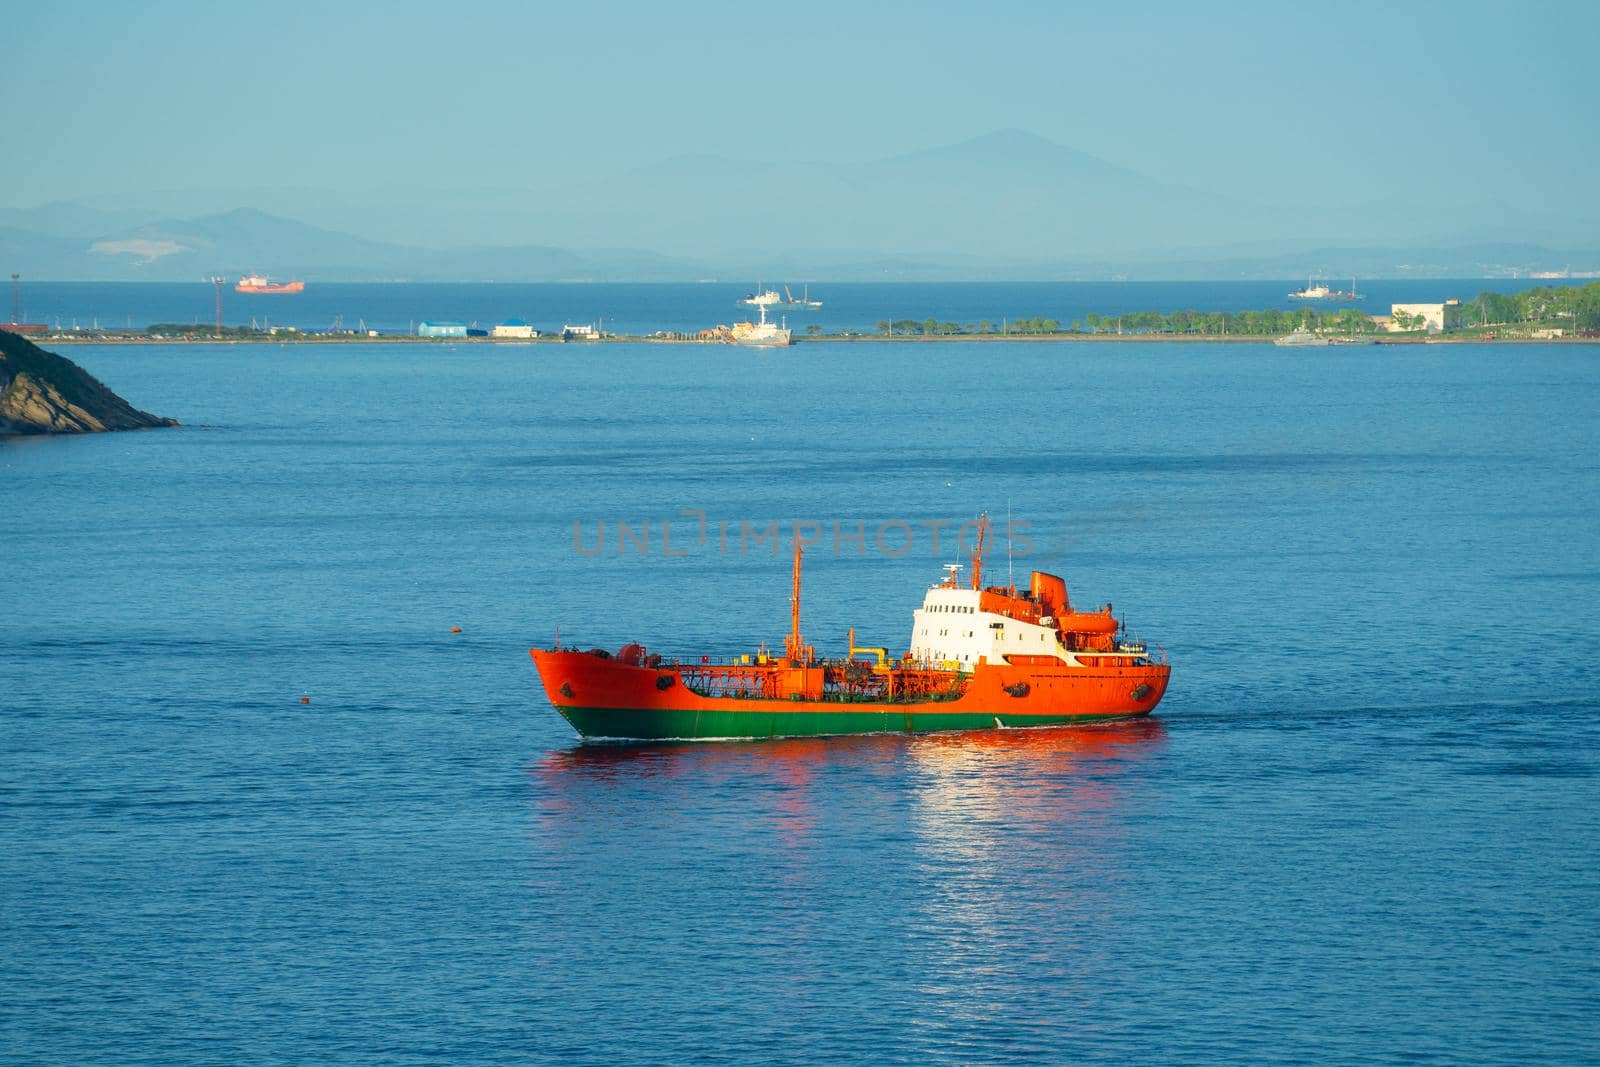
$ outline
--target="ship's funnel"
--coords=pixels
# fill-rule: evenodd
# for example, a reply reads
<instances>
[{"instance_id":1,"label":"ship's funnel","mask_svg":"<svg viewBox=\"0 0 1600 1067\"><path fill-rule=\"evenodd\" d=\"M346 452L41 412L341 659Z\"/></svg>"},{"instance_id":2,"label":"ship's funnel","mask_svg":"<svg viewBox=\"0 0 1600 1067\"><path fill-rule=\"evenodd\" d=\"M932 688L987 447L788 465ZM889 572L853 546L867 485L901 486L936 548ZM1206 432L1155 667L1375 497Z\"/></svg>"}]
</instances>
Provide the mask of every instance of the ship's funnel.
<instances>
[{"instance_id":1,"label":"ship's funnel","mask_svg":"<svg viewBox=\"0 0 1600 1067\"><path fill-rule=\"evenodd\" d=\"M1030 588L1030 596L1041 604L1045 615L1059 616L1070 612L1070 605L1064 580L1056 575L1035 571L1031 573Z\"/></svg>"}]
</instances>

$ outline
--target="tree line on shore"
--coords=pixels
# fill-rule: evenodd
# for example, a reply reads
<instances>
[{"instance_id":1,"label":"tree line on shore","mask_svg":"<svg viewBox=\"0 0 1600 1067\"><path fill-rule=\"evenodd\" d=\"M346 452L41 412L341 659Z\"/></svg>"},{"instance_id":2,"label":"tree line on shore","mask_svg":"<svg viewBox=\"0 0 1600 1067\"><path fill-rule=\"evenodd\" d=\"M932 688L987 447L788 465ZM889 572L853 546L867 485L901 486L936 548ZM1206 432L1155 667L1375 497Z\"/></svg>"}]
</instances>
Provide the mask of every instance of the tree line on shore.
<instances>
[{"instance_id":1,"label":"tree line on shore","mask_svg":"<svg viewBox=\"0 0 1600 1067\"><path fill-rule=\"evenodd\" d=\"M1140 311L1115 314L1091 313L1065 324L1056 318L1026 317L964 324L928 319L879 320L876 331L885 336L1033 335L1070 334L1166 334L1278 336L1303 326L1315 332L1335 334L1371 334L1383 329L1373 317L1351 306L1329 311L1305 307L1238 311ZM1523 324L1561 326L1581 331L1600 330L1600 281L1584 285L1541 287L1509 294L1486 291L1474 299L1454 306L1449 322L1451 328Z\"/></svg>"},{"instance_id":2,"label":"tree line on shore","mask_svg":"<svg viewBox=\"0 0 1600 1067\"><path fill-rule=\"evenodd\" d=\"M1471 327L1522 324L1564 327L1584 332L1600 330L1600 280L1580 286L1555 286L1539 287L1510 294L1485 291L1473 300L1462 303L1458 316L1461 327Z\"/></svg>"},{"instance_id":3,"label":"tree line on shore","mask_svg":"<svg viewBox=\"0 0 1600 1067\"><path fill-rule=\"evenodd\" d=\"M880 320L876 325L878 333L888 336L1012 335L1029 336L1060 334L1147 334L1160 333L1217 335L1275 335L1289 332L1303 324L1313 329L1346 332L1371 332L1377 328L1370 317L1350 307L1336 312L1319 312L1310 308L1281 311L1274 309L1232 312L1205 312L1186 310L1172 312L1144 311L1107 315L1092 312L1065 324L1054 318L1028 317L964 324L926 320Z\"/></svg>"}]
</instances>

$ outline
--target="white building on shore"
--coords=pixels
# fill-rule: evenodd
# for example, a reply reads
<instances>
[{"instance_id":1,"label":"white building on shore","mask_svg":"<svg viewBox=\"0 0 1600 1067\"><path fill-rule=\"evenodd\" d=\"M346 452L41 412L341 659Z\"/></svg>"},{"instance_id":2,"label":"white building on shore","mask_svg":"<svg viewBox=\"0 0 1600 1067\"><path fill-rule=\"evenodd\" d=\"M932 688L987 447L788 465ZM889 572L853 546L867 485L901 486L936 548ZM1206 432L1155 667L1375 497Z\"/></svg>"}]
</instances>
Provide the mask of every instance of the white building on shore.
<instances>
[{"instance_id":1,"label":"white building on shore","mask_svg":"<svg viewBox=\"0 0 1600 1067\"><path fill-rule=\"evenodd\" d=\"M1398 303L1392 305L1390 320L1385 328L1390 332L1404 332L1398 320L1403 319L1420 319L1420 327L1428 334L1441 333L1447 328L1458 324L1459 300L1453 299L1440 303Z\"/></svg>"},{"instance_id":2,"label":"white building on shore","mask_svg":"<svg viewBox=\"0 0 1600 1067\"><path fill-rule=\"evenodd\" d=\"M495 338L524 339L531 339L539 336L538 331L522 320L518 319L510 319L492 328L491 335Z\"/></svg>"}]
</instances>

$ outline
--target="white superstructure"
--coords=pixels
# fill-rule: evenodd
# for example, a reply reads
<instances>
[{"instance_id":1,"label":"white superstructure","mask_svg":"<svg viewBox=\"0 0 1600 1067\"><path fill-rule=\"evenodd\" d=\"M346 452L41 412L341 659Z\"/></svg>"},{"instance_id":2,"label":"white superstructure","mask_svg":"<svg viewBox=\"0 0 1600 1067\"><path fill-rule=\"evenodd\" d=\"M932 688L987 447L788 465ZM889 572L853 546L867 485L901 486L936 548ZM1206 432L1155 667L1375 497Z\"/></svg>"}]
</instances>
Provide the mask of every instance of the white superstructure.
<instances>
[{"instance_id":1,"label":"white superstructure","mask_svg":"<svg viewBox=\"0 0 1600 1067\"><path fill-rule=\"evenodd\" d=\"M1004 664L1011 655L1049 656L1069 665L1077 663L1072 653L1061 647L1053 620L1046 618L1036 625L998 613L982 611L982 592L943 584L930 588L921 607L913 612L913 629L908 651L914 661L942 667L955 666L969 671L981 661Z\"/></svg>"},{"instance_id":2,"label":"white superstructure","mask_svg":"<svg viewBox=\"0 0 1600 1067\"><path fill-rule=\"evenodd\" d=\"M1332 289L1325 284L1313 284L1313 280L1309 279L1305 289L1295 291L1288 294L1289 299L1330 299L1336 295Z\"/></svg>"},{"instance_id":3,"label":"white superstructure","mask_svg":"<svg viewBox=\"0 0 1600 1067\"><path fill-rule=\"evenodd\" d=\"M783 303L783 298L774 290L763 290L739 300L742 305L764 307Z\"/></svg>"}]
</instances>

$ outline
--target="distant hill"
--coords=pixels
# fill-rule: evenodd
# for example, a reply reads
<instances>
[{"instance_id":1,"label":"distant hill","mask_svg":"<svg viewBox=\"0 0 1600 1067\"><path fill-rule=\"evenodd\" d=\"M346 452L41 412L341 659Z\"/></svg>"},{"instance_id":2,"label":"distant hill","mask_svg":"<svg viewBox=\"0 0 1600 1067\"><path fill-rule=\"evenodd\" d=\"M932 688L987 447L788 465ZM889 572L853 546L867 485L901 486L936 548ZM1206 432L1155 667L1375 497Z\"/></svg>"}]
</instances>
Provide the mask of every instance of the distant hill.
<instances>
[{"instance_id":1,"label":"distant hill","mask_svg":"<svg viewBox=\"0 0 1600 1067\"><path fill-rule=\"evenodd\" d=\"M288 189L254 193L277 210L246 207L185 217L168 210L183 197L176 192L0 211L0 258L35 279L182 280L254 272L316 280L693 280L703 278L1022 279L1297 277L1310 271L1336 275L1487 275L1522 270L1600 267L1600 223L1571 207L1411 205L1379 201L1355 207L1310 203L1254 204L1154 178L1019 130L1003 130L961 142L891 157L832 164L745 161L704 153L688 154L563 188L446 193L376 192L369 196ZM196 191L195 205L223 203L227 193ZM385 241L347 231L389 234Z\"/></svg>"},{"instance_id":2,"label":"distant hill","mask_svg":"<svg viewBox=\"0 0 1600 1067\"><path fill-rule=\"evenodd\" d=\"M667 280L703 274L700 266L642 250L600 250L581 254L560 248L537 246L431 249L373 241L247 208L187 220L163 219L86 238L61 237L9 227L0 229L0 260L22 265L31 279L100 281L188 281L216 275L231 277L249 272L324 281L387 280Z\"/></svg>"},{"instance_id":3,"label":"distant hill","mask_svg":"<svg viewBox=\"0 0 1600 1067\"><path fill-rule=\"evenodd\" d=\"M546 206L531 208L529 224L550 241L571 246L591 234L622 230L634 242L669 253L726 263L789 252L813 257L956 254L1018 258L1099 256L1170 245L1176 226L1185 220L1183 244L1207 243L1228 238L1247 216L1247 208L1197 190L1165 184L1021 131L1003 131L957 144L889 158L842 164L757 164L709 155L682 156L550 196Z\"/></svg>"}]
</instances>

